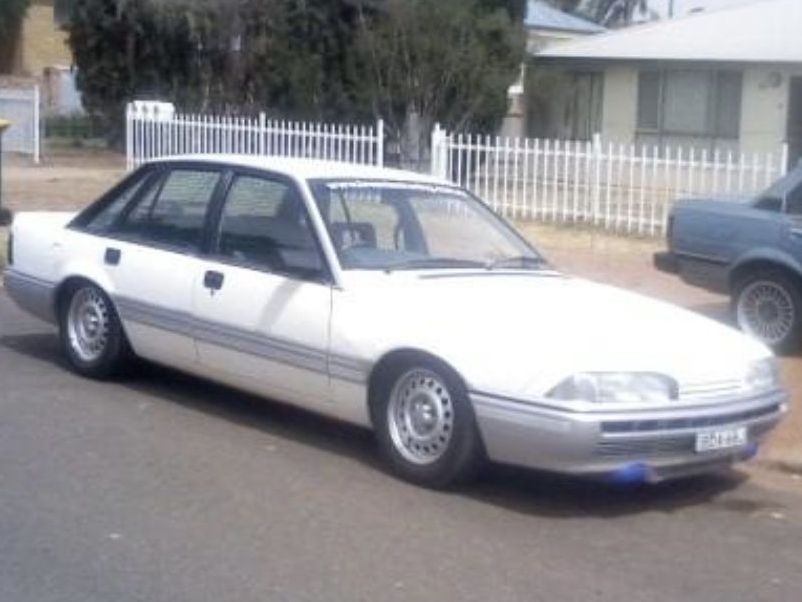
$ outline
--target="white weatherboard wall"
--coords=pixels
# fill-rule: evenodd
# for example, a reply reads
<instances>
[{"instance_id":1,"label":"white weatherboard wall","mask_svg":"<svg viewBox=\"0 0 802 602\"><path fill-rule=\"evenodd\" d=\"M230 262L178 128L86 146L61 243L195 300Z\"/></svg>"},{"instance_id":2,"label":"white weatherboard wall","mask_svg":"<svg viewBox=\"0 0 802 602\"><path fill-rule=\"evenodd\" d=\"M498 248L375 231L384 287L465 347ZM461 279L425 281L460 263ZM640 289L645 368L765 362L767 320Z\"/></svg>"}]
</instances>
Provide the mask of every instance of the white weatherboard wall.
<instances>
[{"instance_id":1,"label":"white weatherboard wall","mask_svg":"<svg viewBox=\"0 0 802 602\"><path fill-rule=\"evenodd\" d=\"M790 84L790 77L799 73L786 69L775 69L768 67L755 67L744 71L742 98L742 107L740 131L741 146L745 151L764 152L774 150L785 141L786 133ZM772 74L780 75L781 79L778 83L772 80Z\"/></svg>"},{"instance_id":2,"label":"white weatherboard wall","mask_svg":"<svg viewBox=\"0 0 802 602\"><path fill-rule=\"evenodd\" d=\"M743 69L743 79L739 150L748 153L774 153L784 144L786 136L790 80L791 76L802 76L802 69L790 69L786 67L757 66ZM617 143L630 144L636 140L638 83L638 67L633 65L608 66L604 71L603 113L601 134L604 139ZM780 76L779 84L772 80L775 74Z\"/></svg>"}]
</instances>

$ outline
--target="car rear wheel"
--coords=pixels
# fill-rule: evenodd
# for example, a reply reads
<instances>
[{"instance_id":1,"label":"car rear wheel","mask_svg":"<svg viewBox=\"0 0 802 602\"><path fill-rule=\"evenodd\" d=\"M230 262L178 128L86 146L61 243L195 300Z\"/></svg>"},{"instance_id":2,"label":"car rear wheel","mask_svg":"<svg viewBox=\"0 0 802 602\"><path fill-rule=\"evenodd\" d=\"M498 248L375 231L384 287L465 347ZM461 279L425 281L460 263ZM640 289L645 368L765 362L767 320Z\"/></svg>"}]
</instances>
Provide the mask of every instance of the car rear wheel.
<instances>
[{"instance_id":1,"label":"car rear wheel","mask_svg":"<svg viewBox=\"0 0 802 602\"><path fill-rule=\"evenodd\" d=\"M802 296L796 283L780 271L754 272L742 280L736 285L733 303L735 316L739 327L746 333L760 340L777 351L785 352L797 349L800 345L802 309Z\"/></svg>"},{"instance_id":2,"label":"car rear wheel","mask_svg":"<svg viewBox=\"0 0 802 602\"><path fill-rule=\"evenodd\" d=\"M89 283L81 283L70 287L61 306L60 319L60 337L63 350L72 368L81 375L101 379L107 378L119 372L128 356L128 346L120 321L109 297L98 287Z\"/></svg>"},{"instance_id":3,"label":"car rear wheel","mask_svg":"<svg viewBox=\"0 0 802 602\"><path fill-rule=\"evenodd\" d=\"M387 376L372 407L373 419L383 453L395 473L409 481L434 488L445 488L468 480L481 465L484 454L473 411L466 391L459 378L447 367L434 362L420 360L399 364Z\"/></svg>"}]
</instances>

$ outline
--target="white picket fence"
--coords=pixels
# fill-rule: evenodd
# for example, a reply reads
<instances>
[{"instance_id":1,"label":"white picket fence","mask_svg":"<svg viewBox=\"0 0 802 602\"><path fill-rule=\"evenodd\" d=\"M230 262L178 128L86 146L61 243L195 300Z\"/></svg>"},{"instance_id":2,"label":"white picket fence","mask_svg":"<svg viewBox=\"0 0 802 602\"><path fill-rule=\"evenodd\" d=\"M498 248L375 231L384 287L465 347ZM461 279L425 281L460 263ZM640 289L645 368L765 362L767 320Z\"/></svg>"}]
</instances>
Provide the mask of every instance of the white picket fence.
<instances>
[{"instance_id":1,"label":"white picket fence","mask_svg":"<svg viewBox=\"0 0 802 602\"><path fill-rule=\"evenodd\" d=\"M785 145L777 153L751 154L700 151L690 148L625 145L602 142L598 135L592 142L497 137L449 133L435 125L431 139L431 173L450 180L471 190L508 218L582 224L625 233L656 235L665 233L668 213L674 200L691 197L750 195L764 188L786 172L788 149ZM264 114L251 118L228 116L178 114L171 103L137 101L128 105L126 117L128 169L133 169L149 159L182 154L230 153L314 158L383 166L384 144L383 121L370 125L333 124L268 120Z\"/></svg>"},{"instance_id":2,"label":"white picket fence","mask_svg":"<svg viewBox=\"0 0 802 602\"><path fill-rule=\"evenodd\" d=\"M179 114L171 103L136 101L128 105L126 113L126 152L128 170L133 169L151 159L178 155L224 153L311 158L383 166L384 146L383 122L379 119L375 125L362 125L269 120L263 112L254 118L194 114Z\"/></svg>"},{"instance_id":3,"label":"white picket fence","mask_svg":"<svg viewBox=\"0 0 802 602\"><path fill-rule=\"evenodd\" d=\"M778 153L757 154L713 153L676 147L641 147L600 142L598 136L592 143L560 140L520 139L472 135L451 135L436 126L432 134L432 173L451 180L471 190L508 218L582 224L633 234L653 235L664 234L671 205L677 199L704 196L742 196L752 194L766 187L786 171L788 149L785 145Z\"/></svg>"}]
</instances>

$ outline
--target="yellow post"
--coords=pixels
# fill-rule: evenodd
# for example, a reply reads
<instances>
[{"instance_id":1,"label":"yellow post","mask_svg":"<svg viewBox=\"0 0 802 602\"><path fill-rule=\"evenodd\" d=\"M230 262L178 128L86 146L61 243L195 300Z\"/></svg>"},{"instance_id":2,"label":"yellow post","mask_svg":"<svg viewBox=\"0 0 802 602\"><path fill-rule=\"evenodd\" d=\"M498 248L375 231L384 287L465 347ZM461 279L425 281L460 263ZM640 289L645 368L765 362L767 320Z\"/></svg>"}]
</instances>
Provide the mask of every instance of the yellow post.
<instances>
[{"instance_id":1,"label":"yellow post","mask_svg":"<svg viewBox=\"0 0 802 602\"><path fill-rule=\"evenodd\" d=\"M0 225L5 225L10 220L10 216L7 211L4 210L2 206L2 142L3 134L7 128L11 125L10 121L0 118Z\"/></svg>"}]
</instances>

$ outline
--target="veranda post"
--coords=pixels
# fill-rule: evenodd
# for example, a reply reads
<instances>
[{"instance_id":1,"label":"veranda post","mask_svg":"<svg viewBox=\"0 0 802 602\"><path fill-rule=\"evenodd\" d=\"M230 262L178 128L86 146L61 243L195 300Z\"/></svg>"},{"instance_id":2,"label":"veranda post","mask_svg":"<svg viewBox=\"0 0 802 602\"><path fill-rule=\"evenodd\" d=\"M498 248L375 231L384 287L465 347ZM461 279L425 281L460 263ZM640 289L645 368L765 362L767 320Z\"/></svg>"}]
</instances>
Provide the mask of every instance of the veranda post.
<instances>
[{"instance_id":1,"label":"veranda post","mask_svg":"<svg viewBox=\"0 0 802 602\"><path fill-rule=\"evenodd\" d=\"M10 221L10 212L3 208L2 201L2 164L3 160L2 149L2 143L3 135L6 130L11 124L8 120L0 119L0 226L5 225Z\"/></svg>"}]
</instances>

